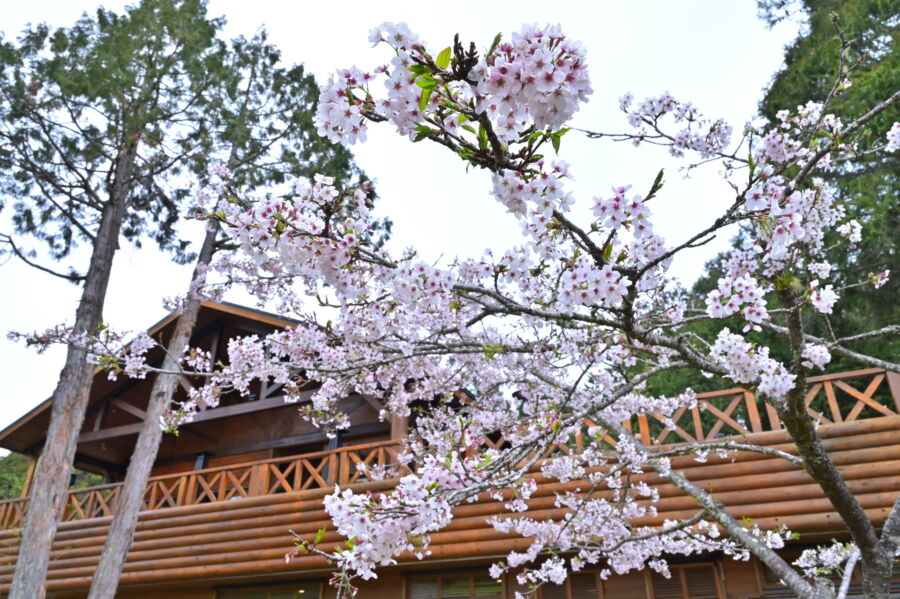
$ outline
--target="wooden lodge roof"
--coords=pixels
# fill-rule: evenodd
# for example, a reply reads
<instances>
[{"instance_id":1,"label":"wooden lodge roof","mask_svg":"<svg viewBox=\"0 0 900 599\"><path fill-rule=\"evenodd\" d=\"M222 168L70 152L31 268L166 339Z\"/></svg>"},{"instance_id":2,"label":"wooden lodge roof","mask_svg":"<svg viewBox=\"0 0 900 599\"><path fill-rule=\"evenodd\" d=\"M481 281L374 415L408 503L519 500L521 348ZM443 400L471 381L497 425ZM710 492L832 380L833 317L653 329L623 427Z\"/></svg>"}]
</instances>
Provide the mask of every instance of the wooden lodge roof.
<instances>
[{"instance_id":1,"label":"wooden lodge roof","mask_svg":"<svg viewBox=\"0 0 900 599\"><path fill-rule=\"evenodd\" d=\"M76 466L89 471L113 473L127 466L148 400L153 377L142 380L133 380L122 374L116 381L109 380L106 373L97 371L94 378L84 424L80 438ZM239 335L263 334L292 325L294 321L269 313L228 303L207 302L202 303L190 345L204 347L221 356L229 339ZM51 400L47 399L0 432L0 447L29 455L36 455L44 443L50 418ZM222 407L207 412L196 424L188 425L191 431L188 436L203 435L204 423L240 412L232 406L238 402L235 397L224 400ZM165 343L174 328L178 315L173 312L148 329L148 334ZM258 410L261 406L278 407L284 406L283 400L270 401L265 404L259 402L244 409L245 413ZM159 348L149 351L148 363L161 363L163 352ZM176 399L186 399L186 386L200 383L191 381L185 377Z\"/></svg>"}]
</instances>

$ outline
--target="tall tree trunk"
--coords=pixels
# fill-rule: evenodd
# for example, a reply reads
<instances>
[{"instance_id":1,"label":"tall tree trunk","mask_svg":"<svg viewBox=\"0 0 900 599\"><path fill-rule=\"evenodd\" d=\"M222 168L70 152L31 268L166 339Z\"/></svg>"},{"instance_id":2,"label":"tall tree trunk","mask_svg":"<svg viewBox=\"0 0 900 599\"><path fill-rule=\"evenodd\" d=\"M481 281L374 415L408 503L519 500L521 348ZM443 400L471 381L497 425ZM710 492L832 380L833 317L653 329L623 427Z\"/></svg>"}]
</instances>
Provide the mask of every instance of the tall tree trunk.
<instances>
[{"instance_id":1,"label":"tall tree trunk","mask_svg":"<svg viewBox=\"0 0 900 599\"><path fill-rule=\"evenodd\" d=\"M205 279L206 267L210 264L219 227L215 221L208 221L205 238L194 270L187 300L170 339L162 366L163 373L158 374L154 382L142 427L115 507L115 511L97 567L93 575L88 599L114 599L121 571L132 542L148 479L157 454L163 432L160 423L179 383L179 357L188 343L198 315L201 301L193 292Z\"/></svg>"},{"instance_id":2,"label":"tall tree trunk","mask_svg":"<svg viewBox=\"0 0 900 599\"><path fill-rule=\"evenodd\" d=\"M10 599L44 599L46 590L44 584L52 545L67 495L68 484L77 447L77 443L89 397L94 368L84 350L70 346L58 383L51 397L52 403L50 422L44 447L36 469L14 574L10 590ZM100 225L95 236L92 253L74 325L75 331L95 333L102 320L102 312L122 221L125 216L137 146L132 144L123 153L115 168L115 176L108 200L103 208Z\"/></svg>"}]
</instances>

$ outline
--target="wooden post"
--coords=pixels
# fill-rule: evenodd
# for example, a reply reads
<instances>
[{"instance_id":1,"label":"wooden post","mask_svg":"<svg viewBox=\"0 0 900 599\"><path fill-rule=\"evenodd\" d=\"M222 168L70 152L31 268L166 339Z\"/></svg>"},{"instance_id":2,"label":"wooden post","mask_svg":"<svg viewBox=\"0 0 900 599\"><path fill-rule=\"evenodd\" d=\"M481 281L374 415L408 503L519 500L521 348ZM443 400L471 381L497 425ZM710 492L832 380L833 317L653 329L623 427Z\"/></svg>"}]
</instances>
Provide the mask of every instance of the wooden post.
<instances>
[{"instance_id":1,"label":"wooden post","mask_svg":"<svg viewBox=\"0 0 900 599\"><path fill-rule=\"evenodd\" d=\"M259 464L253 464L251 471L249 489L249 496L259 496L268 494L269 486L269 462Z\"/></svg>"},{"instance_id":2,"label":"wooden post","mask_svg":"<svg viewBox=\"0 0 900 599\"><path fill-rule=\"evenodd\" d=\"M390 436L391 440L399 440L404 439L408 431L409 421L408 417L401 417L394 415L390 415L390 423L391 427Z\"/></svg>"},{"instance_id":3,"label":"wooden post","mask_svg":"<svg viewBox=\"0 0 900 599\"><path fill-rule=\"evenodd\" d=\"M26 458L28 462L28 466L20 495L23 498L29 496L34 473L36 467L37 461L34 457L26 454Z\"/></svg>"},{"instance_id":4,"label":"wooden post","mask_svg":"<svg viewBox=\"0 0 900 599\"><path fill-rule=\"evenodd\" d=\"M352 476L349 452L343 450L340 454L338 475L336 480L339 484L344 485L349 483Z\"/></svg>"},{"instance_id":5,"label":"wooden post","mask_svg":"<svg viewBox=\"0 0 900 599\"><path fill-rule=\"evenodd\" d=\"M744 391L743 394L752 432L763 432L763 427L761 421L755 396L750 391Z\"/></svg>"},{"instance_id":6,"label":"wooden post","mask_svg":"<svg viewBox=\"0 0 900 599\"><path fill-rule=\"evenodd\" d=\"M888 371L886 374L888 384L894 403L896 409L900 414L900 374Z\"/></svg>"},{"instance_id":7,"label":"wooden post","mask_svg":"<svg viewBox=\"0 0 900 599\"><path fill-rule=\"evenodd\" d=\"M640 414L638 417L638 424L639 428L640 436L642 443L648 446L652 444L651 433L649 427L648 417L644 414Z\"/></svg>"},{"instance_id":8,"label":"wooden post","mask_svg":"<svg viewBox=\"0 0 900 599\"><path fill-rule=\"evenodd\" d=\"M327 473L326 482L330 485L335 484L338 480L338 463L337 452L331 452L327 459L328 459Z\"/></svg>"},{"instance_id":9,"label":"wooden post","mask_svg":"<svg viewBox=\"0 0 900 599\"><path fill-rule=\"evenodd\" d=\"M179 497L178 502L179 506L189 505L193 503L191 497L192 491L195 487L193 480L195 476L192 474L182 476L179 480L178 493Z\"/></svg>"}]
</instances>

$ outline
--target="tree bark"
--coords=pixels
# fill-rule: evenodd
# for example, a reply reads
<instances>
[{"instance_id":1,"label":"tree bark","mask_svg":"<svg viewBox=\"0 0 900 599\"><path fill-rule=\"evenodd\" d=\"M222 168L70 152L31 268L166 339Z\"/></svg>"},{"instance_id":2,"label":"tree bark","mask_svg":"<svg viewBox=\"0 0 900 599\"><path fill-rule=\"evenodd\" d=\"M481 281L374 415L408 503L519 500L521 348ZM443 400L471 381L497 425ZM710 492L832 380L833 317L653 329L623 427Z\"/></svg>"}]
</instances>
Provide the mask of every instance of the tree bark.
<instances>
[{"instance_id":1,"label":"tree bark","mask_svg":"<svg viewBox=\"0 0 900 599\"><path fill-rule=\"evenodd\" d=\"M804 328L798 309L792 309L788 314L788 335L793 356L792 370L797 377L793 388L788 392L784 402L773 402L804 463L804 469L819 486L847 527L859 551L864 596L868 599L883 599L889 596L891 564L893 557L885 554L874 527L823 446L815 425L807 411L806 400L807 388L806 369L803 365L802 350L804 346ZM798 299L788 290L779 290L779 297L784 306L796 306Z\"/></svg>"},{"instance_id":2,"label":"tree bark","mask_svg":"<svg viewBox=\"0 0 900 599\"><path fill-rule=\"evenodd\" d=\"M15 571L10 590L10 599L44 599L46 590L44 585L52 544L64 506L78 439L89 397L94 368L83 349L69 345L64 366L57 385L51 397L52 403L50 422L44 447L35 472ZM96 234L82 295L76 313L74 329L79 332L95 332L102 320L102 312L121 226L126 210L137 146L132 144L123 153L115 168L115 176L107 203L103 207L100 225Z\"/></svg>"},{"instance_id":3,"label":"tree bark","mask_svg":"<svg viewBox=\"0 0 900 599\"><path fill-rule=\"evenodd\" d=\"M179 357L188 343L199 312L201 301L193 291L205 280L206 267L210 264L219 227L214 221L208 221L205 238L194 270L187 300L167 346L167 352L162 365L163 373L158 374L154 382L142 427L140 431L107 535L97 568L93 574L88 599L114 599L124 562L131 546L148 479L157 455L163 432L160 423L179 383Z\"/></svg>"}]
</instances>

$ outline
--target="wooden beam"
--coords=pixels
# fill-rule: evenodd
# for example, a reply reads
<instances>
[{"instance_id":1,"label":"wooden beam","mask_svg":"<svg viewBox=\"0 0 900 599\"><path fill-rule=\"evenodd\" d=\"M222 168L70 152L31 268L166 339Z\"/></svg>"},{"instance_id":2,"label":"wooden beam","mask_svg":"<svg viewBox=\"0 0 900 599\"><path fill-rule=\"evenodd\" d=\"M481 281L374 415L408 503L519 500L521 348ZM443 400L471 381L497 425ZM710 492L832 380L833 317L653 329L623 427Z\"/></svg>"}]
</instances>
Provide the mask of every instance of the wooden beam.
<instances>
[{"instance_id":1,"label":"wooden beam","mask_svg":"<svg viewBox=\"0 0 900 599\"><path fill-rule=\"evenodd\" d=\"M85 432L78 436L78 444L106 440L119 437L131 435L139 433L142 427L142 423L134 423L136 424L126 425L93 431Z\"/></svg>"},{"instance_id":2,"label":"wooden beam","mask_svg":"<svg viewBox=\"0 0 900 599\"><path fill-rule=\"evenodd\" d=\"M194 389L194 388L187 376L181 374L178 379L179 380L179 384L185 392L189 392Z\"/></svg>"},{"instance_id":3,"label":"wooden beam","mask_svg":"<svg viewBox=\"0 0 900 599\"><path fill-rule=\"evenodd\" d=\"M237 444L219 446L211 449L212 454L217 456L238 454L270 449L275 449L317 442L325 443L328 439L324 433L317 431L282 438ZM384 423L378 422L355 426L351 429L353 434L367 434L385 431L388 426ZM173 463L190 459L195 453L168 455L158 460L157 464Z\"/></svg>"},{"instance_id":4,"label":"wooden beam","mask_svg":"<svg viewBox=\"0 0 900 599\"><path fill-rule=\"evenodd\" d=\"M76 465L80 463L99 469L99 470L112 472L118 474L125 474L128 465L121 465L112 463L102 459L80 453L76 453L74 461Z\"/></svg>"},{"instance_id":5,"label":"wooden beam","mask_svg":"<svg viewBox=\"0 0 900 599\"><path fill-rule=\"evenodd\" d=\"M109 404L136 417L142 421L146 418L146 412L134 406L119 398L111 399Z\"/></svg>"},{"instance_id":6,"label":"wooden beam","mask_svg":"<svg viewBox=\"0 0 900 599\"><path fill-rule=\"evenodd\" d=\"M365 393L362 397L363 397L370 406L372 406L375 411L380 413L383 408L384 410L384 404L380 401L373 397Z\"/></svg>"},{"instance_id":7,"label":"wooden beam","mask_svg":"<svg viewBox=\"0 0 900 599\"><path fill-rule=\"evenodd\" d=\"M94 421L92 430L97 431L101 429L103 419L106 413L107 407L107 402L103 402L99 408L97 414Z\"/></svg>"},{"instance_id":8,"label":"wooden beam","mask_svg":"<svg viewBox=\"0 0 900 599\"><path fill-rule=\"evenodd\" d=\"M214 420L241 414L246 414L293 405L285 402L283 395L253 402L247 401L233 405L210 409L197 413L189 424ZM126 425L82 433L79 437L78 443L83 443L101 441L113 438L137 434L141 430L142 423L136 423L130 425ZM295 403L303 403L309 401L314 391L302 391L300 400Z\"/></svg>"}]
</instances>

